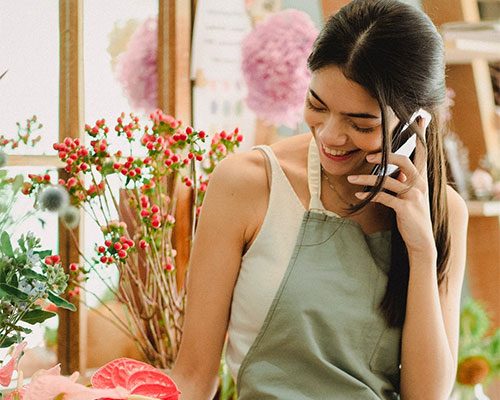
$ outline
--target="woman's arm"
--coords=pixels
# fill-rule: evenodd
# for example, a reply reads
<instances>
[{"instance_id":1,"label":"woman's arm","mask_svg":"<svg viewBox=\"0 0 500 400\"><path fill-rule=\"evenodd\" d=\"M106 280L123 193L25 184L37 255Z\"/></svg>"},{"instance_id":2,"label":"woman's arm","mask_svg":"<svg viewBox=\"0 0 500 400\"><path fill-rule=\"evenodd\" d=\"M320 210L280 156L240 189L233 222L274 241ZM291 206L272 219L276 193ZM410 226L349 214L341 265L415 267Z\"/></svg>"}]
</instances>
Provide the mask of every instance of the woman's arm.
<instances>
[{"instance_id":1,"label":"woman's arm","mask_svg":"<svg viewBox=\"0 0 500 400\"><path fill-rule=\"evenodd\" d=\"M225 339L233 290L239 271L242 253L249 234L252 218L252 205L268 188L261 156L248 152L230 156L221 162L214 171L209 184L199 221L190 259L187 288L187 304L182 341L178 356L171 375L180 388L182 400L199 400L212 399L217 388L218 374L222 349Z\"/></svg>"},{"instance_id":2,"label":"woman's arm","mask_svg":"<svg viewBox=\"0 0 500 400\"><path fill-rule=\"evenodd\" d=\"M437 400L444 400L448 398L455 382L458 346L460 298L465 267L466 237L468 215L465 203L453 189L448 188L449 228L451 235L451 243L448 278L448 285L445 281L439 290L436 277L436 255L432 251L427 254L410 254L410 272L405 323L403 329L402 350L401 395L404 400L420 399Z\"/></svg>"}]
</instances>

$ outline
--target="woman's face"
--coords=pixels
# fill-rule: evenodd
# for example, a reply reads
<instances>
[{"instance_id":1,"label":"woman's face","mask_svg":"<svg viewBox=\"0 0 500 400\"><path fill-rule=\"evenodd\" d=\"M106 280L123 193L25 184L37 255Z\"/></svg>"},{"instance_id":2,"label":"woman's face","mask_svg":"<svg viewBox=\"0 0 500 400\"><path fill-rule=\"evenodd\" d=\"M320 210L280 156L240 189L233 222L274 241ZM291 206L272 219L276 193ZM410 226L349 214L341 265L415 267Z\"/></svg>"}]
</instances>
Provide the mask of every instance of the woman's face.
<instances>
[{"instance_id":1,"label":"woman's face","mask_svg":"<svg viewBox=\"0 0 500 400\"><path fill-rule=\"evenodd\" d=\"M315 138L319 150L321 163L324 169L331 175L344 175L364 173L368 173L374 165L366 162L366 154L381 151L382 139L381 111L377 102L362 86L346 78L338 67L331 66L319 70L313 73L306 99L304 118ZM393 130L399 121L390 108L386 111L389 121L389 130Z\"/></svg>"}]
</instances>

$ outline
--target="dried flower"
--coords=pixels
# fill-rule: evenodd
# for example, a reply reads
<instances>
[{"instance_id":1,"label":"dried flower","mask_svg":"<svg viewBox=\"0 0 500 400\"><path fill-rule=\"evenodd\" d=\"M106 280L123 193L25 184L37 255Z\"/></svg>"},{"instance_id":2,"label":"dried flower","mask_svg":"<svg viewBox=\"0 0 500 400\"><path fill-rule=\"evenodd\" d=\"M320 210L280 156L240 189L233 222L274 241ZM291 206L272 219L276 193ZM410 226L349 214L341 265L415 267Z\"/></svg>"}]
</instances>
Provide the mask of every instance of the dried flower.
<instances>
[{"instance_id":1,"label":"dried flower","mask_svg":"<svg viewBox=\"0 0 500 400\"><path fill-rule=\"evenodd\" d=\"M306 61L318 32L308 14L294 9L290 9L273 14L263 21L257 24L255 28L245 39L242 46L242 66L244 77L248 87L247 105L261 118L275 124L283 124L293 128L301 121L304 102L310 77L310 73L307 68Z\"/></svg>"},{"instance_id":2,"label":"dried flower","mask_svg":"<svg viewBox=\"0 0 500 400\"><path fill-rule=\"evenodd\" d=\"M75 207L70 205L66 207L59 213L60 217L65 225L70 229L74 229L75 228L79 225L80 217L80 211Z\"/></svg>"},{"instance_id":3,"label":"dried flower","mask_svg":"<svg viewBox=\"0 0 500 400\"><path fill-rule=\"evenodd\" d=\"M55 186L50 186L45 189L40 193L39 200L41 208L52 212L56 212L63 209L67 207L69 203L69 197L67 191L61 186L57 185Z\"/></svg>"},{"instance_id":4,"label":"dried flower","mask_svg":"<svg viewBox=\"0 0 500 400\"><path fill-rule=\"evenodd\" d=\"M460 384L473 386L477 384L482 382L487 376L490 370L490 366L486 359L480 356L472 356L461 361L458 366L457 376L457 380Z\"/></svg>"}]
</instances>

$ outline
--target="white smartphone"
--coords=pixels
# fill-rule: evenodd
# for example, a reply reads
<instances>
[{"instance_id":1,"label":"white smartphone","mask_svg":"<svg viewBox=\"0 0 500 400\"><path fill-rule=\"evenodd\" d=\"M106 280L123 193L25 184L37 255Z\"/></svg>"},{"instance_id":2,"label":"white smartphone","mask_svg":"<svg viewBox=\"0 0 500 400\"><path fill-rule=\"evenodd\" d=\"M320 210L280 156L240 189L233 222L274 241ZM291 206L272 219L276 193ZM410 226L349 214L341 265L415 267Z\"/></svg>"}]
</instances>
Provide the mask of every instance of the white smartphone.
<instances>
[{"instance_id":1,"label":"white smartphone","mask_svg":"<svg viewBox=\"0 0 500 400\"><path fill-rule=\"evenodd\" d=\"M412 155L415 150L416 146L417 135L414 133L409 137L404 141L403 134L404 131L415 121L417 117L421 117L424 121L424 126L426 130L430 123L432 118L430 113L425 110L421 108L414 113L413 113L408 122L406 123L398 134L398 138L399 140L395 143L393 143L393 147L397 149L392 151L396 154L403 155L409 157ZM393 176L399 171L399 167L393 164L389 164L384 174L385 175ZM379 175L381 167L380 165L376 165L372 171L372 175ZM405 142L400 145L399 146L399 142L403 141Z\"/></svg>"}]
</instances>

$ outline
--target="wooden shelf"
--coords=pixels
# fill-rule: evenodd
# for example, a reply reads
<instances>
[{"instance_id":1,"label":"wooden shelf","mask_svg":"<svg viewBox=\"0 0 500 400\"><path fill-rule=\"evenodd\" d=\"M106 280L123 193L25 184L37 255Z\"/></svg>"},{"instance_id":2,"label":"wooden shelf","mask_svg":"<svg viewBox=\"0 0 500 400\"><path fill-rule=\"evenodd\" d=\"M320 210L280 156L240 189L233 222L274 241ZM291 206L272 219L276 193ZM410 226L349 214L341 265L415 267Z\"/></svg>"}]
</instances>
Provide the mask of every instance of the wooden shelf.
<instances>
[{"instance_id":1,"label":"wooden shelf","mask_svg":"<svg viewBox=\"0 0 500 400\"><path fill-rule=\"evenodd\" d=\"M469 212L469 216L472 217L482 216L485 217L496 216L500 216L500 201L468 201L467 204Z\"/></svg>"},{"instance_id":2,"label":"wooden shelf","mask_svg":"<svg viewBox=\"0 0 500 400\"><path fill-rule=\"evenodd\" d=\"M454 22L441 25L441 30L445 44L446 62L450 64L464 64L476 59L483 59L491 62L496 61L500 61L500 22L486 22L470 23Z\"/></svg>"}]
</instances>

